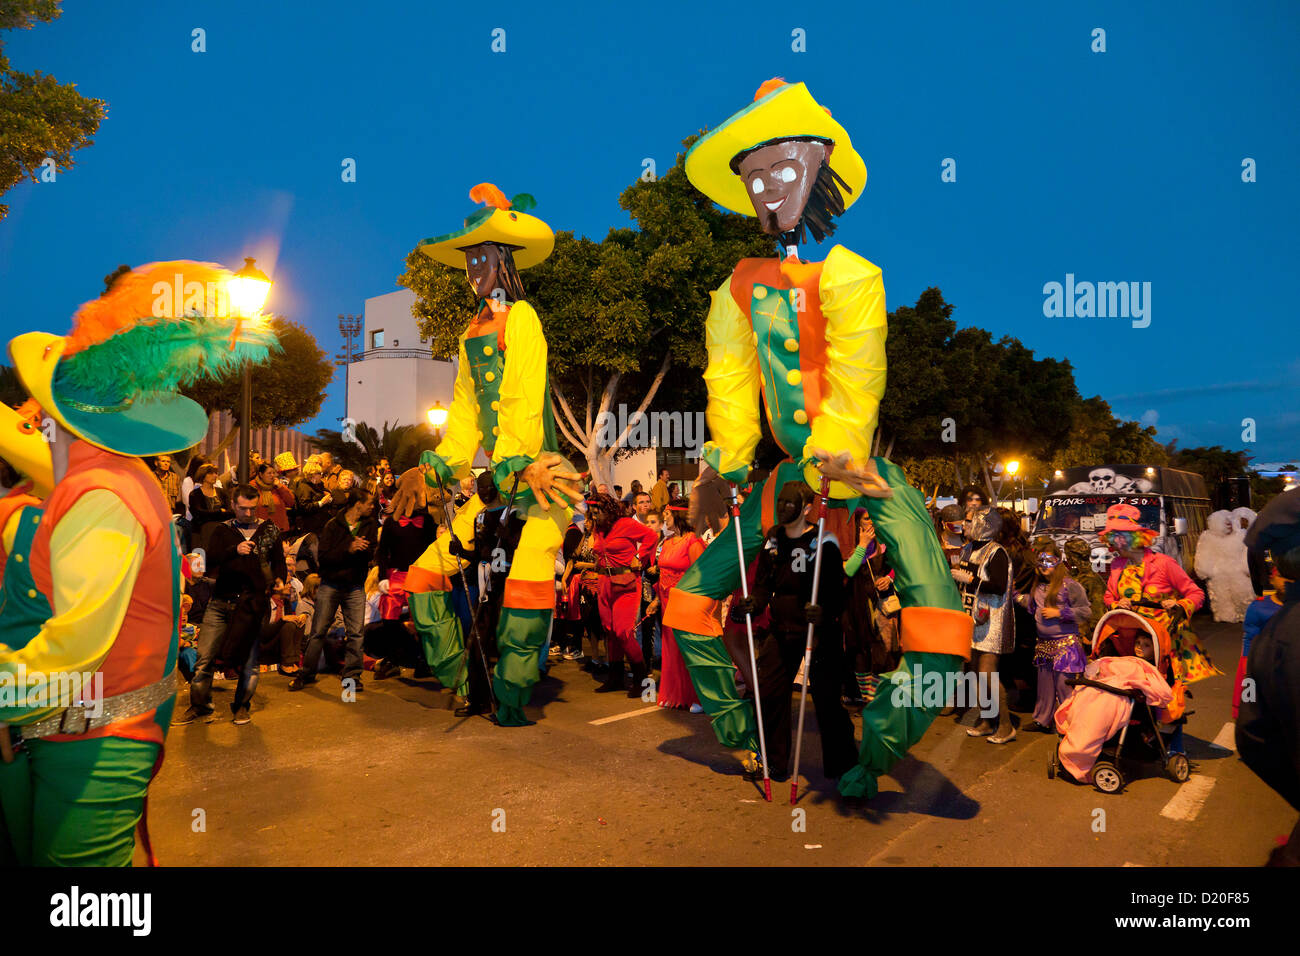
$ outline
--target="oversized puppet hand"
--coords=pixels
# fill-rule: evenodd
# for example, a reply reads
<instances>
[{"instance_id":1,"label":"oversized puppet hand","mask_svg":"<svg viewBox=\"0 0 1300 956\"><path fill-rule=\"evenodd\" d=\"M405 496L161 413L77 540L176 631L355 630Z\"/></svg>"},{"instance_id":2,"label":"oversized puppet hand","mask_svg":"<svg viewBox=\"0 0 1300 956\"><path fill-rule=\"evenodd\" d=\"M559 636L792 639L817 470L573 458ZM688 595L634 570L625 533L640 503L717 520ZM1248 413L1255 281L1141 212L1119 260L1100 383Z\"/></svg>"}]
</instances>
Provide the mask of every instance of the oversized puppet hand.
<instances>
[{"instance_id":1,"label":"oversized puppet hand","mask_svg":"<svg viewBox=\"0 0 1300 956\"><path fill-rule=\"evenodd\" d=\"M581 474L563 469L564 463L562 457L555 453L544 453L536 461L529 465L519 475L530 489L539 505L547 511L552 503L560 507L570 507L581 498L581 491L574 483L581 479Z\"/></svg>"},{"instance_id":2,"label":"oversized puppet hand","mask_svg":"<svg viewBox=\"0 0 1300 956\"><path fill-rule=\"evenodd\" d=\"M853 467L850 454L846 452L835 455L823 449L813 449L813 454L818 460L818 470L832 481L837 481L849 486L862 495L875 498L889 498L893 496L893 490L879 475L873 459L868 458L861 469Z\"/></svg>"}]
</instances>

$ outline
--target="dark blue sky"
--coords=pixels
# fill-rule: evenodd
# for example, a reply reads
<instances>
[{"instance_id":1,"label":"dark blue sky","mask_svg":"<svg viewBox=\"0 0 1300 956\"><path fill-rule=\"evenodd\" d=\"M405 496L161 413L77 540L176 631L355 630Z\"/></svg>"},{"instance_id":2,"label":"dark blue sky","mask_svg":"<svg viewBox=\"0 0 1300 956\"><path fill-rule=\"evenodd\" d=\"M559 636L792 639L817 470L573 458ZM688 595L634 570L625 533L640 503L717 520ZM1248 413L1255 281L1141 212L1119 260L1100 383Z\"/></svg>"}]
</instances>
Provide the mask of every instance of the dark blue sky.
<instances>
[{"instance_id":1,"label":"dark blue sky","mask_svg":"<svg viewBox=\"0 0 1300 956\"><path fill-rule=\"evenodd\" d=\"M959 322L1018 337L1039 354L1071 359L1083 395L1102 394L1120 415L1156 423L1163 440L1248 448L1260 462L1300 457L1300 358L1291 288L1297 260L1300 6L1293 3L928 3L524 5L318 2L135 3L73 0L58 22L4 38L15 68L45 70L110 104L96 141L55 184L21 185L6 195L12 212L0 226L0 334L66 330L71 313L117 264L185 257L235 264L255 253L277 281L269 306L307 324L332 356L338 345L337 313L362 311L364 298L394 290L405 254L422 238L457 227L469 209L468 187L482 180L535 195L549 224L597 238L627 220L616 199L651 156L662 170L672 163L682 138L731 115L771 75L804 82L849 130L869 169L869 183L835 238L883 268L890 308L909 303L929 284L941 287ZM1084 282L1151 282L1151 324L1138 329L1126 318L1046 318L1043 286L1069 274ZM341 380L307 430L331 424L342 411ZM193 28L206 29L207 53L190 52ZM357 183L339 178L344 157L358 161ZM941 183L941 162L956 159L957 182ZM1257 421L1257 443L1242 443L1243 418ZM1245 157L1258 163L1258 182L1241 182ZM506 53L491 52L492 30L506 30ZM1089 49L1097 27L1106 30L1106 53ZM805 30L807 53L791 51L794 29Z\"/></svg>"}]
</instances>

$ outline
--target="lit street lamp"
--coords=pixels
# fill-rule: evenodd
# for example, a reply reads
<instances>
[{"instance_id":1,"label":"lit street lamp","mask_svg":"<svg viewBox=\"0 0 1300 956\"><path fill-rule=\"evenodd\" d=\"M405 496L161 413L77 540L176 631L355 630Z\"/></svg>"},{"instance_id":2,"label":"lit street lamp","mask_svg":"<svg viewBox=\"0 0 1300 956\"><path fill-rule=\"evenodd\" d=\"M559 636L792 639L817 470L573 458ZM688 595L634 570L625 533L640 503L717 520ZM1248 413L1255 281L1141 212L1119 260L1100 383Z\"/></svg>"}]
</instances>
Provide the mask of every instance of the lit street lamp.
<instances>
[{"instance_id":1,"label":"lit street lamp","mask_svg":"<svg viewBox=\"0 0 1300 956\"><path fill-rule=\"evenodd\" d=\"M268 296L272 282L256 265L254 257L245 257L244 266L234 274L227 284L231 304L238 323L258 318ZM247 484L249 480L250 431L252 389L251 388L251 364L246 361L243 367L241 389L239 436L238 483Z\"/></svg>"},{"instance_id":2,"label":"lit street lamp","mask_svg":"<svg viewBox=\"0 0 1300 956\"><path fill-rule=\"evenodd\" d=\"M440 402L436 402L434 406L430 407L427 412L427 417L430 424L434 431L435 448L441 442L442 434L442 430L448 418L448 409L444 408Z\"/></svg>"}]
</instances>

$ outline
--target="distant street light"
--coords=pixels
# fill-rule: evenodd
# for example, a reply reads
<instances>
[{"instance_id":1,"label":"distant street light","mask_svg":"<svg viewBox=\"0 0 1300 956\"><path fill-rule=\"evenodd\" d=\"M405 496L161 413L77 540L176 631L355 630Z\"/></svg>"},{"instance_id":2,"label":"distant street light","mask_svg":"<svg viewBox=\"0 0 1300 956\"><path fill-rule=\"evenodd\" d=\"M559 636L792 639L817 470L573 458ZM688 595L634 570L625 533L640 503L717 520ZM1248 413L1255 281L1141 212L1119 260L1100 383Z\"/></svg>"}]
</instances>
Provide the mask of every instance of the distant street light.
<instances>
[{"instance_id":1,"label":"distant street light","mask_svg":"<svg viewBox=\"0 0 1300 956\"><path fill-rule=\"evenodd\" d=\"M234 274L227 284L230 301L238 323L258 317L267 299L272 283L269 277L257 268L253 257L245 257L244 266ZM243 367L241 387L238 475L239 484L248 484L249 476L251 398L251 364L246 361Z\"/></svg>"},{"instance_id":2,"label":"distant street light","mask_svg":"<svg viewBox=\"0 0 1300 956\"><path fill-rule=\"evenodd\" d=\"M448 410L438 402L432 407L428 409L427 415L430 425L435 429L440 431L445 424L448 416Z\"/></svg>"}]
</instances>

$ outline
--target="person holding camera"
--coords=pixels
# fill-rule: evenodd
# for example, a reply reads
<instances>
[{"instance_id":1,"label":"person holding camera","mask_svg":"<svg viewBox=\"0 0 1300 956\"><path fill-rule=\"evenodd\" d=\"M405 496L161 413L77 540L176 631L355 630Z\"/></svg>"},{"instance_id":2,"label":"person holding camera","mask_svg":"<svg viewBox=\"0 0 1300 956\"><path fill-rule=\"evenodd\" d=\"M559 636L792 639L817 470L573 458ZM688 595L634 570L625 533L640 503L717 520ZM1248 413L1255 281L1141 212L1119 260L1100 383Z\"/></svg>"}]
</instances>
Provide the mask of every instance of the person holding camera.
<instances>
[{"instance_id":1,"label":"person holding camera","mask_svg":"<svg viewBox=\"0 0 1300 956\"><path fill-rule=\"evenodd\" d=\"M378 523L374 516L374 494L363 487L355 485L348 490L343 509L323 527L319 541L320 584L317 592L312 630L304 652L302 668L289 685L290 691L298 691L315 681L325 636L334 619L336 610L341 607L345 624L346 654L341 677L345 686L357 692L364 690L361 679L363 663L363 630L366 606L364 583L378 544Z\"/></svg>"}]
</instances>

